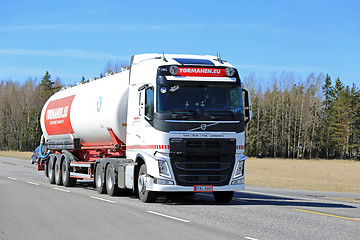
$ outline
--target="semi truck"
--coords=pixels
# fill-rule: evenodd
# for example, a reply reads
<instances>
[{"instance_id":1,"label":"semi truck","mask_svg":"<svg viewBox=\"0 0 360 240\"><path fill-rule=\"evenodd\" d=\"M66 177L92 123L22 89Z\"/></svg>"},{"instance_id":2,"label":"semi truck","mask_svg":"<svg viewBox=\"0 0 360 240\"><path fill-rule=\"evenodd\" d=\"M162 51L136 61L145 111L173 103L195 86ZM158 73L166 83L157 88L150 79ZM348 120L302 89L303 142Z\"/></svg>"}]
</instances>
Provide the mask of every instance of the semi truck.
<instances>
[{"instance_id":1,"label":"semi truck","mask_svg":"<svg viewBox=\"0 0 360 240\"><path fill-rule=\"evenodd\" d=\"M154 202L159 195L169 193L192 194L200 192L211 192L217 202L230 202L235 191L243 190L245 182L245 125L250 121L252 114L250 97L248 91L244 89L236 68L218 57L207 55L161 54L139 54L131 57L130 67L115 74L109 74L105 77L72 87L64 88L50 97L43 107L40 121L43 134L40 141L41 149L46 148L38 169L43 169L50 183L70 187L74 186L79 179L93 181L94 186L100 194L106 193L111 196L133 191L144 202Z\"/></svg>"}]
</instances>

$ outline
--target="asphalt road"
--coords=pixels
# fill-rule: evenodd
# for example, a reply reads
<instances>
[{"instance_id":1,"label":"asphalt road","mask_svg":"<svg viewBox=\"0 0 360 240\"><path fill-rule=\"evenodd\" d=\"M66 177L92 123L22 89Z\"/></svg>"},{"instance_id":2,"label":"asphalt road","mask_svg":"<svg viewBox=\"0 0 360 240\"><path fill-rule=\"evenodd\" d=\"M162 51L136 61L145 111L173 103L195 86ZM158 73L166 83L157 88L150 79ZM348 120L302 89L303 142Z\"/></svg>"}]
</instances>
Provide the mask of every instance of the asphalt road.
<instances>
[{"instance_id":1,"label":"asphalt road","mask_svg":"<svg viewBox=\"0 0 360 240\"><path fill-rule=\"evenodd\" d=\"M21 239L179 239L246 239L250 240L275 239L360 239L360 203L332 200L328 198L360 198L360 194L349 194L264 188L248 186L246 191L236 193L232 201L227 204L219 204L215 202L211 194L197 194L193 197L162 197L157 203L149 204L143 203L133 196L113 197L98 194L89 182L81 181L73 189L49 184L47 179L42 172L38 172L35 165L31 165L30 160L0 157L0 240Z\"/></svg>"}]
</instances>

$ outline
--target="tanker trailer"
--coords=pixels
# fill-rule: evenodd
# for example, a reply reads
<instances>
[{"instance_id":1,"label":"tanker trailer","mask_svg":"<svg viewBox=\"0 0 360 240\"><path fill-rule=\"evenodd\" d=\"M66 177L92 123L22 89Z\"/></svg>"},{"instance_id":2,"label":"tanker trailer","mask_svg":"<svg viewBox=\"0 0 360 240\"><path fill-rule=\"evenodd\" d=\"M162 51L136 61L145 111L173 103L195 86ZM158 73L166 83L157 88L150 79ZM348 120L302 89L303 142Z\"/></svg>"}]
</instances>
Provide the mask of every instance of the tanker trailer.
<instances>
[{"instance_id":1,"label":"tanker trailer","mask_svg":"<svg viewBox=\"0 0 360 240\"><path fill-rule=\"evenodd\" d=\"M60 91L51 96L44 106L41 115L41 125L43 133L41 142L48 150L41 163L50 183L70 187L75 185L77 179L92 180L98 192L113 195L124 193L128 188L138 194L142 202L154 202L159 193L178 192L183 193L212 192L217 202L231 201L234 191L244 190L244 165L246 158L244 154L245 138L244 130L251 117L251 104L248 92L242 87L238 72L232 65L214 56L180 55L140 54L132 57L130 69L125 71Z\"/></svg>"}]
</instances>

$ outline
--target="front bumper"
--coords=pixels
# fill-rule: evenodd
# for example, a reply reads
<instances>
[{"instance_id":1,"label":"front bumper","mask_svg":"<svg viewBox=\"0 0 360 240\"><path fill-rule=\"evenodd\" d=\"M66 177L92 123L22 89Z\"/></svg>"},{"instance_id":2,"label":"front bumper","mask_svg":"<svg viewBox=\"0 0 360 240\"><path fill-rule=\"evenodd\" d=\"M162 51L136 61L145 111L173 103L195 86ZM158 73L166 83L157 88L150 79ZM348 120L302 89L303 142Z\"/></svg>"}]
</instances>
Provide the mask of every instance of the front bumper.
<instances>
[{"instance_id":1,"label":"front bumper","mask_svg":"<svg viewBox=\"0 0 360 240\"><path fill-rule=\"evenodd\" d=\"M168 185L152 184L152 186L147 186L147 189L151 191L160 192L194 192L194 186L186 186ZM213 186L213 191L241 191L245 189L245 184L238 184L240 185L235 185L217 186Z\"/></svg>"}]
</instances>

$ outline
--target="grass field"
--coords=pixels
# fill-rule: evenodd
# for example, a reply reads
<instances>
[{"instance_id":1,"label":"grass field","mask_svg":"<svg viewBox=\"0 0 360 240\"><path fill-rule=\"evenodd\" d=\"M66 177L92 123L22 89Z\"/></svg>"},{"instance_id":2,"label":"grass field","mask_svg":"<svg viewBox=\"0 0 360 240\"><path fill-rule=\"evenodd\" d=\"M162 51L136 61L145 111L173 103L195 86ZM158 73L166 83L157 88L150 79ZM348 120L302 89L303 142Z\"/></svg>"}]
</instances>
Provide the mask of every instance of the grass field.
<instances>
[{"instance_id":1,"label":"grass field","mask_svg":"<svg viewBox=\"0 0 360 240\"><path fill-rule=\"evenodd\" d=\"M249 158L246 162L246 166L245 170L246 174L246 185L252 185L270 187L309 190L325 191L344 192L360 193L360 161L340 160L312 160L278 159L265 159Z\"/></svg>"},{"instance_id":2,"label":"grass field","mask_svg":"<svg viewBox=\"0 0 360 240\"><path fill-rule=\"evenodd\" d=\"M33 153L31 152L26 152L10 151L0 151L0 156L12 157L17 158L25 159L29 159L29 163L30 161L30 157L31 157Z\"/></svg>"},{"instance_id":3,"label":"grass field","mask_svg":"<svg viewBox=\"0 0 360 240\"><path fill-rule=\"evenodd\" d=\"M250 158L246 162L246 166L245 170L246 174L246 185L262 186L267 187L283 188L309 190L326 191L360 193L360 161L340 160L314 160L274 159L266 158L262 159ZM30 157L33 153L29 152L0 151L0 156L3 156L28 159L30 165Z\"/></svg>"}]
</instances>

